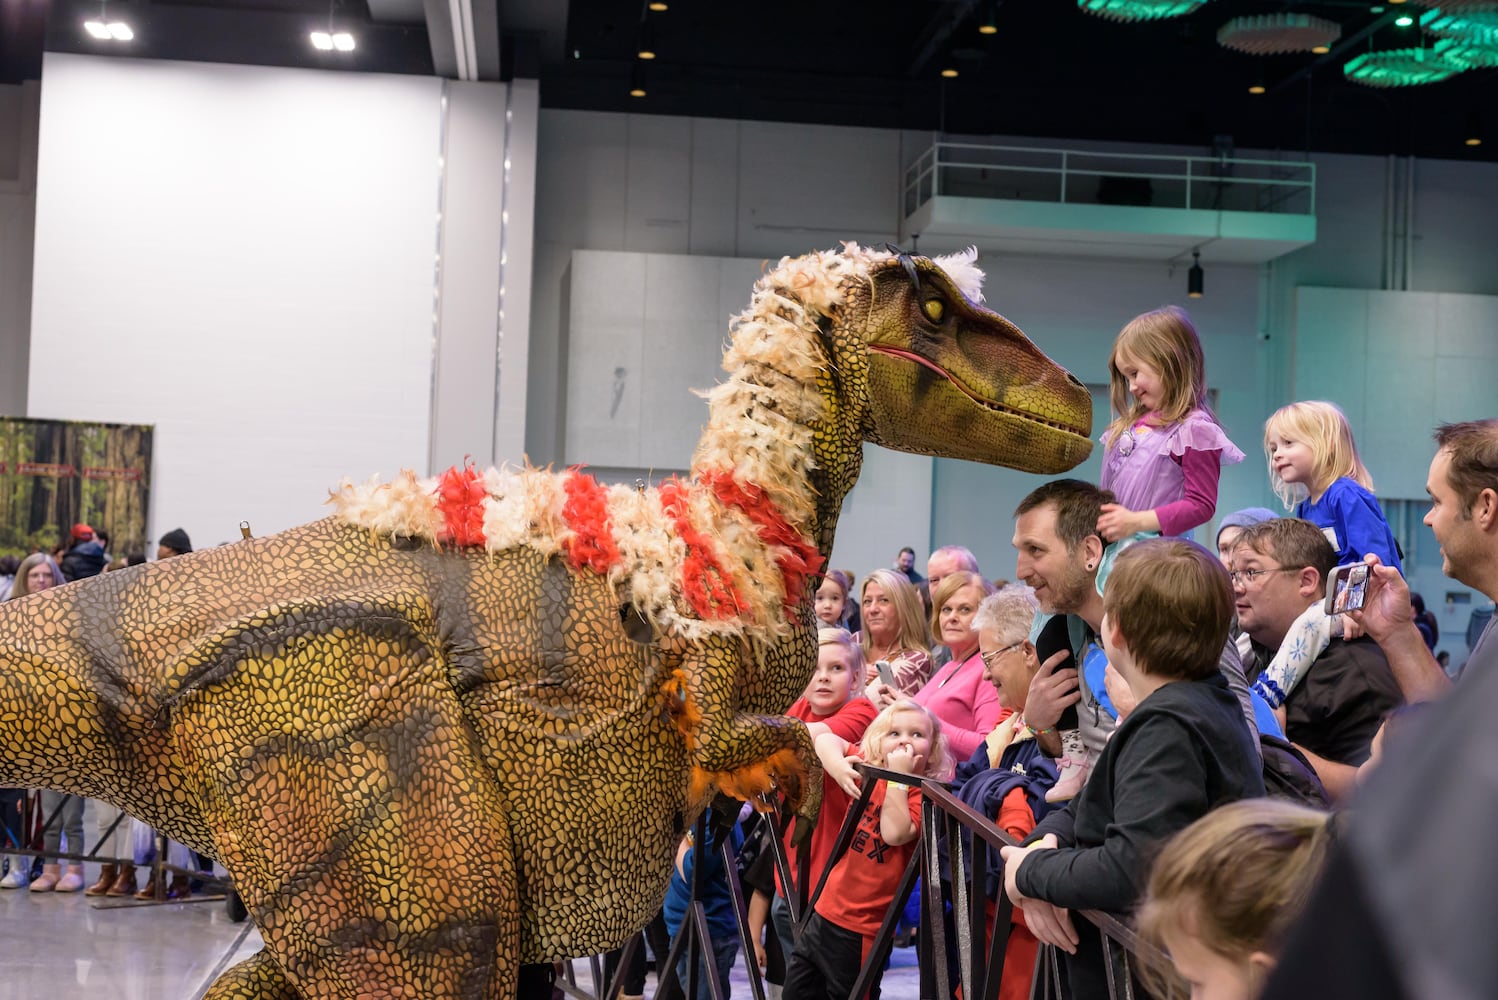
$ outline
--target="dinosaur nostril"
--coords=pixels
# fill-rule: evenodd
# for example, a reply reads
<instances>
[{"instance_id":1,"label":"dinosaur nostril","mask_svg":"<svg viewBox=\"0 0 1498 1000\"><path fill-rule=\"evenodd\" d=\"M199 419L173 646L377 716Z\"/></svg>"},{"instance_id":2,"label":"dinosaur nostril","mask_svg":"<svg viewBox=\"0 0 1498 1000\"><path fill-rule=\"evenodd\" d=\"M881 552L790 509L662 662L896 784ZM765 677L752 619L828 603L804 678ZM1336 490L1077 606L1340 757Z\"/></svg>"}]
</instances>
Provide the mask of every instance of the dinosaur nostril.
<instances>
[{"instance_id":1,"label":"dinosaur nostril","mask_svg":"<svg viewBox=\"0 0 1498 1000\"><path fill-rule=\"evenodd\" d=\"M1071 384L1079 388L1085 389L1086 387L1084 383L1073 374L1067 371L1067 378Z\"/></svg>"}]
</instances>

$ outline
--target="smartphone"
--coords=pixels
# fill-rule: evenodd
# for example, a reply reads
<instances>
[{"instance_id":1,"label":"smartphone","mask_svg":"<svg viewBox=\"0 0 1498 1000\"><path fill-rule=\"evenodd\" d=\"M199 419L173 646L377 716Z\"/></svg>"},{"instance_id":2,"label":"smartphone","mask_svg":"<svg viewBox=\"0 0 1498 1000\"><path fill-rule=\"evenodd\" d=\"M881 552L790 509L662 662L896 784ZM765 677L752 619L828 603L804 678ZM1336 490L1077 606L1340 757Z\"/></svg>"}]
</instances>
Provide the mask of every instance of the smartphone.
<instances>
[{"instance_id":1,"label":"smartphone","mask_svg":"<svg viewBox=\"0 0 1498 1000\"><path fill-rule=\"evenodd\" d=\"M1335 567L1329 579L1324 609L1327 615L1340 614L1363 609L1367 596L1369 567L1364 561Z\"/></svg>"},{"instance_id":2,"label":"smartphone","mask_svg":"<svg viewBox=\"0 0 1498 1000\"><path fill-rule=\"evenodd\" d=\"M898 686L896 683L895 674L891 663L887 660L881 659L874 664L882 683L893 689L898 690Z\"/></svg>"}]
</instances>

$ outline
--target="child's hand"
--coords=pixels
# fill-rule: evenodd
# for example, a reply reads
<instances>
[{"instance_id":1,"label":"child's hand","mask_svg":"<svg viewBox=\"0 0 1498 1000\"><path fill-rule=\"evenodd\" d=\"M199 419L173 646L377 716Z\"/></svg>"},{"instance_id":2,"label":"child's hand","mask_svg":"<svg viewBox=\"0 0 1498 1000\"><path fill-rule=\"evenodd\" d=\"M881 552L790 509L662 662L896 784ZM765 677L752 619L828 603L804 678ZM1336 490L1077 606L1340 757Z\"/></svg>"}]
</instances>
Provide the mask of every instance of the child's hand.
<instances>
[{"instance_id":1,"label":"child's hand","mask_svg":"<svg viewBox=\"0 0 1498 1000\"><path fill-rule=\"evenodd\" d=\"M767 968L767 955L763 942L755 940L754 944L755 960L763 976Z\"/></svg>"},{"instance_id":2,"label":"child's hand","mask_svg":"<svg viewBox=\"0 0 1498 1000\"><path fill-rule=\"evenodd\" d=\"M855 799L859 796L861 789L859 774L853 764L861 758L855 757L842 757L822 761L824 768L824 773L834 781L846 794Z\"/></svg>"},{"instance_id":3,"label":"child's hand","mask_svg":"<svg viewBox=\"0 0 1498 1000\"><path fill-rule=\"evenodd\" d=\"M919 768L924 766L925 760L924 755L917 754L909 743L902 743L888 753L885 766L889 769L905 774L915 774Z\"/></svg>"},{"instance_id":4,"label":"child's hand","mask_svg":"<svg viewBox=\"0 0 1498 1000\"><path fill-rule=\"evenodd\" d=\"M1113 542L1133 534L1140 530L1138 518L1135 512L1115 502L1101 505L1101 513L1097 526L1098 533L1108 542Z\"/></svg>"}]
</instances>

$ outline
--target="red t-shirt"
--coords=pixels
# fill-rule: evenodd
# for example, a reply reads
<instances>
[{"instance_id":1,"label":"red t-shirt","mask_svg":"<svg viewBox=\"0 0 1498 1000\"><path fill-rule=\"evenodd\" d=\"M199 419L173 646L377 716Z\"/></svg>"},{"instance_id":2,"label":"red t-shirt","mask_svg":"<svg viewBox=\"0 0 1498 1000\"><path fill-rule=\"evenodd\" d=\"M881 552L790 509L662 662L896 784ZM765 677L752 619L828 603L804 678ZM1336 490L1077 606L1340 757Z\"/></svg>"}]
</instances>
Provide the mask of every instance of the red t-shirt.
<instances>
[{"instance_id":1,"label":"red t-shirt","mask_svg":"<svg viewBox=\"0 0 1498 1000\"><path fill-rule=\"evenodd\" d=\"M882 923L903 875L920 842L919 836L902 846L887 846L880 834L880 819L889 783L880 781L860 816L849 848L834 868L814 908L823 918L838 926L871 939L876 934ZM921 815L921 792L912 786L907 793L910 819L919 827Z\"/></svg>"},{"instance_id":2,"label":"red t-shirt","mask_svg":"<svg viewBox=\"0 0 1498 1000\"><path fill-rule=\"evenodd\" d=\"M829 857L851 801L834 782L823 779L823 802L810 842L809 884L805 887L808 895L814 890ZM817 715L804 697L797 700L786 714L808 723L819 722L828 726L831 732L850 743L857 744L867 727L877 715L878 709L866 697L859 695L831 715ZM798 872L796 850L791 846L795 823L795 819L787 828L786 842L788 860L792 873ZM782 895L788 896L776 870L777 886Z\"/></svg>"}]
</instances>

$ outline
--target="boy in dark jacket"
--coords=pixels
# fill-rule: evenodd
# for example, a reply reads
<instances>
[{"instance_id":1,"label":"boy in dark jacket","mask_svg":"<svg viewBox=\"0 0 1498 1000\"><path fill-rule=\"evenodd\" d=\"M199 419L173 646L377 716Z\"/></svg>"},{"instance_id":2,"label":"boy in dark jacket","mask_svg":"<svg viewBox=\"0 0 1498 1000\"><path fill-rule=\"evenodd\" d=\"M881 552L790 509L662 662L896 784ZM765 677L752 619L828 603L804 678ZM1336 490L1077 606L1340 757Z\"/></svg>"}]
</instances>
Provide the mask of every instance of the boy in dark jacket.
<instances>
[{"instance_id":1,"label":"boy in dark jacket","mask_svg":"<svg viewBox=\"0 0 1498 1000\"><path fill-rule=\"evenodd\" d=\"M1004 848L1006 890L1037 938L1067 952L1068 998L1108 997L1100 934L1089 925L1070 919L1071 909L1097 909L1127 916L1140 897L1156 847L1219 804L1264 794L1261 765L1239 706L1217 667L1233 611L1233 593L1222 562L1201 547L1176 538L1139 542L1120 553L1106 587L1100 637L1112 667L1128 685L1137 703L1111 737L1082 793L1065 808L1038 823L1026 847Z\"/></svg>"}]
</instances>

